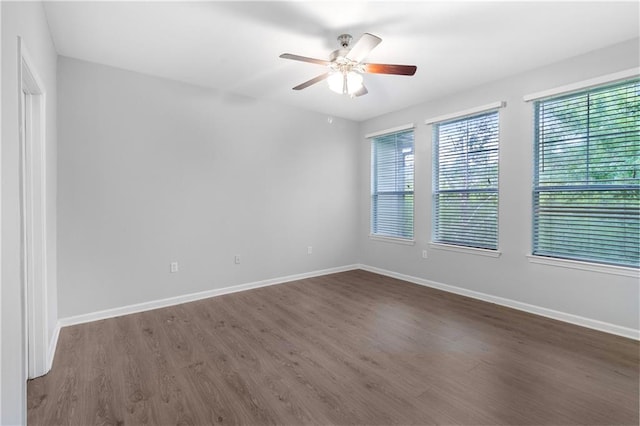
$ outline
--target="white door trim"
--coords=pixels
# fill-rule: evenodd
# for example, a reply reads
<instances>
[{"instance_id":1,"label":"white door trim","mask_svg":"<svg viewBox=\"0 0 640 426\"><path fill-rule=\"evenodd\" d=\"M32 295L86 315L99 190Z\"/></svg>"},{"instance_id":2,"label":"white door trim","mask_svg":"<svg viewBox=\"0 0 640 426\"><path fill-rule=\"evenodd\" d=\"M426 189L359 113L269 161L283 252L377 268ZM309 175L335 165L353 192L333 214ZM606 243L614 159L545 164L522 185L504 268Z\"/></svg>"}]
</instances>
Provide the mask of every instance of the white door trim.
<instances>
[{"instance_id":1,"label":"white door trim","mask_svg":"<svg viewBox=\"0 0 640 426\"><path fill-rule=\"evenodd\" d=\"M2 290L3 286L2 281L2 257L1 240L0 242L0 310L2 306ZM0 99L3 99L2 94L2 44L0 41ZM2 315L0 312L0 371L3 365L2 362ZM2 186L0 183L0 235L2 235ZM0 130L0 178L2 175L2 133ZM2 383L0 383L0 425L2 422L2 387L3 389ZM0 37L2 33L2 6L0 3ZM2 108L1 106L2 102L0 102L0 129L2 129Z\"/></svg>"},{"instance_id":2,"label":"white door trim","mask_svg":"<svg viewBox=\"0 0 640 426\"><path fill-rule=\"evenodd\" d=\"M44 86L23 42L19 37L18 47L19 61L19 123L20 133L21 177L22 275L24 308L26 373L29 379L46 374L48 365L47 354L48 350L47 303L47 273L46 238L47 233L46 214L46 94Z\"/></svg>"}]
</instances>

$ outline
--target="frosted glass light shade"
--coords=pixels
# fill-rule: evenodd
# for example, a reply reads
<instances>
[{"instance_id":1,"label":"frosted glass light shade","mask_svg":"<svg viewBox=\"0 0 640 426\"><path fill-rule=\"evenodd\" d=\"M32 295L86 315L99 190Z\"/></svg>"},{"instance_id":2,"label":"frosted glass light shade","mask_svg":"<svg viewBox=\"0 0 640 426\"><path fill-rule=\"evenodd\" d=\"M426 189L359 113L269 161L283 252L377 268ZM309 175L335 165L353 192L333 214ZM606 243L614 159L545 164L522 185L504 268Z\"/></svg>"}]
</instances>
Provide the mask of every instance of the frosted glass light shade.
<instances>
[{"instance_id":1,"label":"frosted glass light shade","mask_svg":"<svg viewBox=\"0 0 640 426\"><path fill-rule=\"evenodd\" d=\"M347 94L351 95L360 90L363 84L363 78L361 74L352 71L347 73L337 72L330 74L327 80L330 90L340 94ZM346 80L346 91L345 88L345 78Z\"/></svg>"}]
</instances>

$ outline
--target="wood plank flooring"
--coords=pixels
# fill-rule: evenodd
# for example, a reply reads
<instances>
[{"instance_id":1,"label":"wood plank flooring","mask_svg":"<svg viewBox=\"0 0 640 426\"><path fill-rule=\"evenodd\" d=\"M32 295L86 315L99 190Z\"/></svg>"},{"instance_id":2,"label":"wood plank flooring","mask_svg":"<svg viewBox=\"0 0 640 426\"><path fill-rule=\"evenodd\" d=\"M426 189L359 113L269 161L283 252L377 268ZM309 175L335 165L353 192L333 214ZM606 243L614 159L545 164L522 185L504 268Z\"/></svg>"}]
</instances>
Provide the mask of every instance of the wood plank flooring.
<instances>
[{"instance_id":1,"label":"wood plank flooring","mask_svg":"<svg viewBox=\"0 0 640 426\"><path fill-rule=\"evenodd\" d=\"M517 424L596 424L639 425L639 346L637 342L362 271L352 271L222 296L187 304L64 328L61 332L52 372L28 383L28 421L30 425L268 425Z\"/></svg>"}]
</instances>

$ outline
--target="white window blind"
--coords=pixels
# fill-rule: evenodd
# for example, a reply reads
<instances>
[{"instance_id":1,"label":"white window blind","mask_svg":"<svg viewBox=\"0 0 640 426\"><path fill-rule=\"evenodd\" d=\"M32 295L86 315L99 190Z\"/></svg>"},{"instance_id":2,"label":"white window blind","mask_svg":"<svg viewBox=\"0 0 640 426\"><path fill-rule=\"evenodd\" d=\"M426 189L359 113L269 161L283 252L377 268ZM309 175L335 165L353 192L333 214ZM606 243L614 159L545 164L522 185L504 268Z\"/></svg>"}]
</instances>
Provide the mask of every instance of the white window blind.
<instances>
[{"instance_id":1,"label":"white window blind","mask_svg":"<svg viewBox=\"0 0 640 426\"><path fill-rule=\"evenodd\" d=\"M533 254L537 255L624 266L639 267L640 239L640 79L626 82L535 102L535 153L533 203Z\"/></svg>"},{"instance_id":2,"label":"white window blind","mask_svg":"<svg viewBox=\"0 0 640 426\"><path fill-rule=\"evenodd\" d=\"M499 128L498 111L492 111L450 121L434 124L434 140L433 241L438 243L497 250L498 232L498 194Z\"/></svg>"},{"instance_id":3,"label":"white window blind","mask_svg":"<svg viewBox=\"0 0 640 426\"><path fill-rule=\"evenodd\" d=\"M408 239L412 239L414 227L413 217L414 213L414 133L412 129L372 138L371 144L372 154L372 169L371 224L371 235Z\"/></svg>"}]
</instances>

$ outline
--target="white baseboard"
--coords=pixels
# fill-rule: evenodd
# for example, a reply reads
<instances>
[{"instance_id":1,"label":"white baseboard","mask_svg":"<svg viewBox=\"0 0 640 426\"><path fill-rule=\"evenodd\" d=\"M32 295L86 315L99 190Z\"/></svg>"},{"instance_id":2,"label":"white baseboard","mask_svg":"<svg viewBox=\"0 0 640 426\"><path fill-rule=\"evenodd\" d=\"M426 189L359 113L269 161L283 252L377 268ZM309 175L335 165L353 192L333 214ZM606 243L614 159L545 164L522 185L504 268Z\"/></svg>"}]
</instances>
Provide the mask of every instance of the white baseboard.
<instances>
[{"instance_id":1,"label":"white baseboard","mask_svg":"<svg viewBox=\"0 0 640 426\"><path fill-rule=\"evenodd\" d=\"M56 349L60 331L61 327L60 321L58 321L54 330L53 335L50 340L46 360L46 369L45 374L49 372L52 367Z\"/></svg>"},{"instance_id":2,"label":"white baseboard","mask_svg":"<svg viewBox=\"0 0 640 426\"><path fill-rule=\"evenodd\" d=\"M433 288L508 307L557 320L629 338L637 340L640 340L640 330L625 327L584 317L542 307L488 294L424 279L403 274L379 268L361 264L360 269L424 286Z\"/></svg>"},{"instance_id":3,"label":"white baseboard","mask_svg":"<svg viewBox=\"0 0 640 426\"><path fill-rule=\"evenodd\" d=\"M349 265L253 282L158 300L131 305L60 319L50 343L47 359L48 363L47 370L51 369L59 333L61 327L85 323L165 307L232 293L314 277L357 269L360 269L410 282L416 284L441 290L508 307L573 324L633 339L640 340L640 330L625 327L584 317L484 293L412 276L363 264Z\"/></svg>"},{"instance_id":4,"label":"white baseboard","mask_svg":"<svg viewBox=\"0 0 640 426\"><path fill-rule=\"evenodd\" d=\"M63 318L58 321L58 328L73 325L79 324L131 314L180 304L208 298L267 286L275 285L293 281L352 270L359 268L359 265L355 264L303 273L269 279L195 293L183 295L105 310L69 317ZM55 344L52 349L55 351Z\"/></svg>"}]
</instances>

